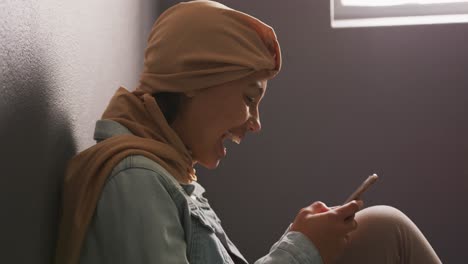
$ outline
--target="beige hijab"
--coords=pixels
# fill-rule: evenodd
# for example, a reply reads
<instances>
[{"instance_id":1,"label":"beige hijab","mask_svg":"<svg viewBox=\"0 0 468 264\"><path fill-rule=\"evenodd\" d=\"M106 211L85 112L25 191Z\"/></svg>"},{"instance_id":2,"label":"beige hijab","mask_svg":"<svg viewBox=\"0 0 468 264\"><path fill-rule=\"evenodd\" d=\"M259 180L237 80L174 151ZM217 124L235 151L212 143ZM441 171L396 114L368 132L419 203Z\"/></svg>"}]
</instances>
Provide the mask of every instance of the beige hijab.
<instances>
[{"instance_id":1,"label":"beige hijab","mask_svg":"<svg viewBox=\"0 0 468 264\"><path fill-rule=\"evenodd\" d=\"M189 183L197 179L192 164L192 157L180 138L166 121L152 94L163 91L184 93L202 89L254 75L261 78L270 79L278 73L281 65L281 52L275 34L272 28L255 18L212 1L199 0L177 4L163 13L155 23L149 36L147 48L145 54L144 68L139 85L133 93L119 87L101 118L116 121L128 128L134 135L120 135L109 138L78 154L69 162L64 180L63 199L56 255L56 263L78 264L83 242L103 187L111 171L121 160L130 155L143 155L155 161L167 170L179 183Z\"/></svg>"}]
</instances>

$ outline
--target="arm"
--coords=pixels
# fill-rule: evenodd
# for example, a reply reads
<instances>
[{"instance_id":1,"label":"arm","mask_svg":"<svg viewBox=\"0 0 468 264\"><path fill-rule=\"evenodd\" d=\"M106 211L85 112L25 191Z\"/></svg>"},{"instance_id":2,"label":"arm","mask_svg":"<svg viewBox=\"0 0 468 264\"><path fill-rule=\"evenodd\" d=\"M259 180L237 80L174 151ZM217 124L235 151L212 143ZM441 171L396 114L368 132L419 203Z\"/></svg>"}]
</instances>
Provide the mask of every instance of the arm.
<instances>
[{"instance_id":1,"label":"arm","mask_svg":"<svg viewBox=\"0 0 468 264\"><path fill-rule=\"evenodd\" d=\"M84 250L81 263L151 263L184 264L188 263L186 256L186 245L184 237L184 231L180 221L176 205L160 181L156 172L147 169L137 168L130 168L116 174L105 186L96 210L89 236L88 252ZM89 254L93 249L95 254Z\"/></svg>"},{"instance_id":2,"label":"arm","mask_svg":"<svg viewBox=\"0 0 468 264\"><path fill-rule=\"evenodd\" d=\"M323 202L316 202L300 210L295 219L281 239L273 246L268 255L256 262L257 264L278 263L304 263L314 264L331 263L341 254L349 240L347 234L357 228L357 223L354 219L355 214L363 205L362 200L349 202L345 205L329 208Z\"/></svg>"},{"instance_id":3,"label":"arm","mask_svg":"<svg viewBox=\"0 0 468 264\"><path fill-rule=\"evenodd\" d=\"M255 264L284 264L289 263L294 264L321 264L323 263L320 255L318 251L311 241L304 235L302 233L290 231L290 227L289 226L284 235L271 248L269 253L265 256L255 262Z\"/></svg>"}]
</instances>

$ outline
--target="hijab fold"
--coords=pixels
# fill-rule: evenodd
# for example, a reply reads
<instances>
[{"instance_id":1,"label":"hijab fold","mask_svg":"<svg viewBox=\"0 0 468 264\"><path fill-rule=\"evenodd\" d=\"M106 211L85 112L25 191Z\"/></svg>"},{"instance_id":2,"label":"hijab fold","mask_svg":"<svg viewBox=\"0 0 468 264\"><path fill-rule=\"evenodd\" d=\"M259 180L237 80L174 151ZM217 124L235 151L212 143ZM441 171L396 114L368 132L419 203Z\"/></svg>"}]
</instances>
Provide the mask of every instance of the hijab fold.
<instances>
[{"instance_id":1,"label":"hijab fold","mask_svg":"<svg viewBox=\"0 0 468 264\"><path fill-rule=\"evenodd\" d=\"M126 127L132 134L117 135L102 141L78 154L70 160L65 173L59 231L55 262L60 263L75 264L79 262L81 249L90 223L105 184L114 167L125 158L131 155L142 155L158 163L164 168L181 184L191 183L197 179L193 165L191 153L177 134L167 122L153 95L162 92L186 93L222 84L249 76L265 79L273 78L278 72L281 66L281 55L278 42L272 28L255 18L213 1L199 0L178 4L164 12L155 23L149 36L145 54L144 67L139 86L132 92L122 87L117 90L103 114L101 118L115 121Z\"/></svg>"}]
</instances>

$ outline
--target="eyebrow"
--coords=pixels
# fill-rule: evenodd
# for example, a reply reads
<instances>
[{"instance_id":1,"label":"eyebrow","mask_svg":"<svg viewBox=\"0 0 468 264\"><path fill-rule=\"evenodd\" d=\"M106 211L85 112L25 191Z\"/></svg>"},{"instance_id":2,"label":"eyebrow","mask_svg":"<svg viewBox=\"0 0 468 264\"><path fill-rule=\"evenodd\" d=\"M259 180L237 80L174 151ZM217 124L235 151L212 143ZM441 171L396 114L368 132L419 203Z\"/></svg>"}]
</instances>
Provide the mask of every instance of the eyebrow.
<instances>
[{"instance_id":1,"label":"eyebrow","mask_svg":"<svg viewBox=\"0 0 468 264\"><path fill-rule=\"evenodd\" d=\"M254 82L250 84L250 86L255 87L259 88L258 89L259 94L261 97L264 93L264 91L263 87L259 87L258 83L256 82Z\"/></svg>"}]
</instances>

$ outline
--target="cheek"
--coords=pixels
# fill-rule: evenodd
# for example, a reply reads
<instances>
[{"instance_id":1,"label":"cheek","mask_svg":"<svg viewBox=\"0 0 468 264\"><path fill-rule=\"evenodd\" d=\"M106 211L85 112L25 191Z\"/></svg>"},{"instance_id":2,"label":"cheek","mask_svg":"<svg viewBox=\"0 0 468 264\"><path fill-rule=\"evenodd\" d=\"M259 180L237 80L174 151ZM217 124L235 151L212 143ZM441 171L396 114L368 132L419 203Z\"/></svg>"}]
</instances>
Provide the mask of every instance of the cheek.
<instances>
[{"instance_id":1,"label":"cheek","mask_svg":"<svg viewBox=\"0 0 468 264\"><path fill-rule=\"evenodd\" d=\"M201 119L199 125L201 125L203 130L205 134L214 134L224 133L225 130L242 125L246 122L249 117L249 109L243 100L243 98L236 95L237 96L224 97L224 100L218 100L204 101L209 102L204 105L202 114L203 118Z\"/></svg>"},{"instance_id":2,"label":"cheek","mask_svg":"<svg viewBox=\"0 0 468 264\"><path fill-rule=\"evenodd\" d=\"M226 106L224 110L224 116L225 120L229 122L228 126L237 126L241 125L246 122L249 117L248 107L246 106L244 102L236 102Z\"/></svg>"}]
</instances>

